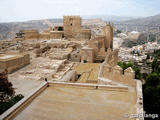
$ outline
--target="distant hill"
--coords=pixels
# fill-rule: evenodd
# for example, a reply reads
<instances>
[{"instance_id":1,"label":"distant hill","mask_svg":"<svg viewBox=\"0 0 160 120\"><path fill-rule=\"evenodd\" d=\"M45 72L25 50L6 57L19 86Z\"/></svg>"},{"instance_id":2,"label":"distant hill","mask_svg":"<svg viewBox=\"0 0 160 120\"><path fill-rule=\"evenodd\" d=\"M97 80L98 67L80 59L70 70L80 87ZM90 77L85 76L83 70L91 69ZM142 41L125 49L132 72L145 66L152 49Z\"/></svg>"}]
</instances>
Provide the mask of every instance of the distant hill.
<instances>
[{"instance_id":1,"label":"distant hill","mask_svg":"<svg viewBox=\"0 0 160 120\"><path fill-rule=\"evenodd\" d=\"M157 15L153 16L151 16L149 17L136 19L128 20L121 22L122 23L128 24L141 25L146 25L157 26L158 25L159 27L160 23L160 14Z\"/></svg>"},{"instance_id":2,"label":"distant hill","mask_svg":"<svg viewBox=\"0 0 160 120\"><path fill-rule=\"evenodd\" d=\"M86 15L82 16L83 18L84 19L100 19L104 21L118 22L123 21L134 19L138 18L140 17L134 17L122 16L108 15Z\"/></svg>"},{"instance_id":3,"label":"distant hill","mask_svg":"<svg viewBox=\"0 0 160 120\"><path fill-rule=\"evenodd\" d=\"M15 34L16 33L20 30L31 29L39 29L37 30L41 31L48 28L48 26L56 24L60 24L62 23L62 19L49 19L45 20L37 20L22 22L16 22L4 23L0 23L0 40L10 40L14 38Z\"/></svg>"}]
</instances>

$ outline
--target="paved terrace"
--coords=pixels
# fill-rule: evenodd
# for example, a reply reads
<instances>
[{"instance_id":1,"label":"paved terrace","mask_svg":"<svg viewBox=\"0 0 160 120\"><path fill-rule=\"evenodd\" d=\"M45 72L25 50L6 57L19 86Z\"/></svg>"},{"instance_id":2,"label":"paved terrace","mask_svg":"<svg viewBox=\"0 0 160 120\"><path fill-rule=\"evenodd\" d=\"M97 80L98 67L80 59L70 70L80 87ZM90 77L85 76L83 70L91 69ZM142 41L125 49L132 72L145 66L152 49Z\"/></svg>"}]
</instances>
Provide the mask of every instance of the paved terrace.
<instances>
[{"instance_id":1,"label":"paved terrace","mask_svg":"<svg viewBox=\"0 0 160 120\"><path fill-rule=\"evenodd\" d=\"M128 120L128 118L125 118L124 115L126 113L135 113L136 111L136 92L131 92L118 90L98 89L92 86L92 87L67 86L65 85L55 85L53 84L48 87L39 95L35 98L20 112L19 112L17 116L15 116L14 120Z\"/></svg>"}]
</instances>

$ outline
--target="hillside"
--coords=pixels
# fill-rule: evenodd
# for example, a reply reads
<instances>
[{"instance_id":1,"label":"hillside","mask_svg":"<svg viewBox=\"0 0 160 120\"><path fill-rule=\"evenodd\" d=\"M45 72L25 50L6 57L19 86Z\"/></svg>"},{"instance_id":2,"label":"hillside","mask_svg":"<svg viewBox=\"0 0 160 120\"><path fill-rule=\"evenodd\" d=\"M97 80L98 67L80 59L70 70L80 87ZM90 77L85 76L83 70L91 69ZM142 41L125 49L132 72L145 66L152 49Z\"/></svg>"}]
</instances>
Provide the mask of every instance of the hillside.
<instances>
[{"instance_id":1,"label":"hillside","mask_svg":"<svg viewBox=\"0 0 160 120\"><path fill-rule=\"evenodd\" d=\"M158 25L159 27L160 23L160 14L157 15L144 18L134 19L121 22L121 23L130 24L143 25L157 26Z\"/></svg>"},{"instance_id":2,"label":"hillside","mask_svg":"<svg viewBox=\"0 0 160 120\"><path fill-rule=\"evenodd\" d=\"M49 19L47 20L37 20L22 22L18 22L4 23L0 23L0 40L10 40L14 38L16 32L20 31L18 30L31 29L39 29L37 30L41 31L48 28L48 26L55 24L59 24L63 22L62 21L61 19Z\"/></svg>"},{"instance_id":3,"label":"hillside","mask_svg":"<svg viewBox=\"0 0 160 120\"><path fill-rule=\"evenodd\" d=\"M37 20L22 22L18 22L4 23L0 23L0 40L12 40L15 36L15 32L16 34L19 30L34 29L38 29L40 32L46 29L48 29L49 26L60 25L64 24L62 19L47 19L45 20ZM92 25L102 24L106 24L105 23L103 20L99 19L83 19L82 21L82 25L87 27L91 25L93 27Z\"/></svg>"}]
</instances>

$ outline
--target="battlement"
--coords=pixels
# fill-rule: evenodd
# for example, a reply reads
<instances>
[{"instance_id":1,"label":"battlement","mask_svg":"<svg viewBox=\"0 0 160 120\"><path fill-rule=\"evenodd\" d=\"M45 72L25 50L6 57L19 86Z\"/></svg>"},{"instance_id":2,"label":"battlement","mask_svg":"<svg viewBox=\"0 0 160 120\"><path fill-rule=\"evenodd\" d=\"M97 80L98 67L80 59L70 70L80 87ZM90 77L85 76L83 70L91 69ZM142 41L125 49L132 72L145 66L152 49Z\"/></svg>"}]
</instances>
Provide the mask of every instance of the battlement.
<instances>
[{"instance_id":1,"label":"battlement","mask_svg":"<svg viewBox=\"0 0 160 120\"><path fill-rule=\"evenodd\" d=\"M113 67L109 65L104 65L103 68L103 72L102 74L104 78L111 80L115 82L123 84L129 86L136 87L135 72L131 69L133 68L128 68L124 71L124 75L123 72L123 71L121 67L117 65Z\"/></svg>"},{"instance_id":2,"label":"battlement","mask_svg":"<svg viewBox=\"0 0 160 120\"><path fill-rule=\"evenodd\" d=\"M105 61L102 65L101 67L102 67L100 72L100 74L101 72L100 77L110 80L112 80L114 82L129 86L136 87L136 83L137 83L135 79L135 72L131 67L127 68L124 72L124 75L123 73L123 69L119 66L117 65L118 59L118 52L117 50L113 51L112 52L109 48L107 51L107 55Z\"/></svg>"},{"instance_id":3,"label":"battlement","mask_svg":"<svg viewBox=\"0 0 160 120\"><path fill-rule=\"evenodd\" d=\"M77 19L81 19L82 18L78 15L75 16L69 15L65 16L63 16L64 19L71 18Z\"/></svg>"}]
</instances>

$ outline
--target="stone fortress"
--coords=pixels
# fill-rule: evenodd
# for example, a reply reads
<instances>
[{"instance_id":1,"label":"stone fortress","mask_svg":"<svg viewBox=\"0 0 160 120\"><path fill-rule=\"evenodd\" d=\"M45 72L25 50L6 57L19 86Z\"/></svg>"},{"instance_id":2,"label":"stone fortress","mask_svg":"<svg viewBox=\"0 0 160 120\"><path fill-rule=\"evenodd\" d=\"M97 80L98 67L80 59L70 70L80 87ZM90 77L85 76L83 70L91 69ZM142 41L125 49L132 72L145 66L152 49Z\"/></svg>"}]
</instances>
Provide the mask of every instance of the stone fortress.
<instances>
[{"instance_id":1,"label":"stone fortress","mask_svg":"<svg viewBox=\"0 0 160 120\"><path fill-rule=\"evenodd\" d=\"M84 29L82 26L82 21L80 16L64 16L63 21L63 26L48 27L50 28L40 33L36 30L21 30L17 35L13 42L5 42L1 43L5 48L0 48L1 51L0 56L0 65L4 67L1 69L6 69L10 72L9 78L16 88L16 92L23 93L27 97L21 102L2 115L1 119L13 119L17 120L24 119L33 119L50 119L52 118L64 120L71 119L100 119L98 118L109 120L113 119L128 120L129 118L124 117L125 113L132 114L139 114L143 113L143 106L142 85L141 81L135 79L135 73L132 68L126 69L123 75L122 69L117 65L118 59L118 49L113 50L114 25L110 23L106 24L102 30L102 35L92 35L90 29ZM47 78L47 82L43 81ZM84 113L88 112L88 116Z\"/></svg>"},{"instance_id":2,"label":"stone fortress","mask_svg":"<svg viewBox=\"0 0 160 120\"><path fill-rule=\"evenodd\" d=\"M19 37L20 41L21 39L28 40L45 40L56 39L60 39L64 38L70 40L74 39L81 40L89 40L91 36L91 30L87 29L83 29L81 23L82 25L81 21L81 17L79 16L64 16L63 21L63 26L55 26L53 27L55 28L51 27L50 26L48 30L45 30L41 33L38 32L38 30L26 30L20 31L25 35L21 36L17 36L17 40Z\"/></svg>"},{"instance_id":3,"label":"stone fortress","mask_svg":"<svg viewBox=\"0 0 160 120\"><path fill-rule=\"evenodd\" d=\"M106 25L103 29L103 35L96 36L92 37L90 41L89 40L89 44L86 48L86 45L83 49L82 47L81 54L81 61L91 62L92 63L96 61L104 61L105 57L107 53L107 51L110 47L111 50L113 47L113 25L111 25L110 23Z\"/></svg>"}]
</instances>

